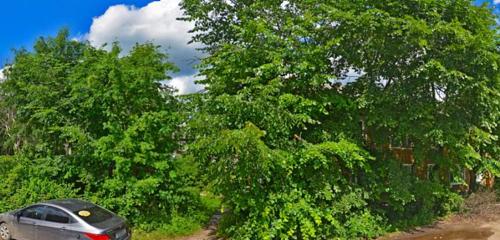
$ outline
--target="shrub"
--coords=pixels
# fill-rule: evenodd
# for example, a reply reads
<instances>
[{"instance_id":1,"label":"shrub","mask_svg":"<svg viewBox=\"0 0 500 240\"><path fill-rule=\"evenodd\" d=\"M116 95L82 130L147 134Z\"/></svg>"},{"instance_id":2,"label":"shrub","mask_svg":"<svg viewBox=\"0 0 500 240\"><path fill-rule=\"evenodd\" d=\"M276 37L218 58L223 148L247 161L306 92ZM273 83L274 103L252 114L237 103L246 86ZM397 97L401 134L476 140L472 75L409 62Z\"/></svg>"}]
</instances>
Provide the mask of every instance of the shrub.
<instances>
[{"instance_id":1,"label":"shrub","mask_svg":"<svg viewBox=\"0 0 500 240\"><path fill-rule=\"evenodd\" d=\"M119 45L114 43L109 52L93 47L88 43L70 40L68 30L63 30L54 38L40 38L35 44L32 51L18 51L0 90L2 104L12 109L15 119L4 136L12 137L0 145L16 156L0 159L0 194L1 208L12 208L42 200L57 198L80 197L96 202L130 220L132 224L149 230L172 224L172 220L188 216L198 216L191 221L198 222L206 215L200 195L200 186L195 165L189 159L180 157L178 153L182 151L180 126L185 120L179 110L182 104L173 94L173 90L161 84L176 67L168 61L168 56L160 51L158 47L151 44L137 44L126 54L122 54Z\"/></svg>"},{"instance_id":2,"label":"shrub","mask_svg":"<svg viewBox=\"0 0 500 240\"><path fill-rule=\"evenodd\" d=\"M392 226L393 230L404 229L414 226L428 224L440 217L447 215L454 211L459 211L463 205L463 197L458 194L453 192L445 185L435 181L421 180L405 171L397 160L387 160L389 161L379 162L373 167L379 169L374 176L377 182L374 195L379 197L373 198L371 204L372 210L383 215Z\"/></svg>"},{"instance_id":3,"label":"shrub","mask_svg":"<svg viewBox=\"0 0 500 240\"><path fill-rule=\"evenodd\" d=\"M221 233L233 239L331 239L336 237L345 238L371 238L383 233L382 218L369 212L367 201L370 197L367 186L358 185L352 178L353 173L370 171L368 163L371 159L366 152L348 141L326 142L319 144L302 143L293 154L269 148L259 139L265 134L252 124L248 124L243 130L224 131L222 135L212 138L206 138L199 141L192 150L199 156L202 163L208 166L207 172L216 192L224 196L223 203L231 209L223 218L220 228Z\"/></svg>"},{"instance_id":4,"label":"shrub","mask_svg":"<svg viewBox=\"0 0 500 240\"><path fill-rule=\"evenodd\" d=\"M3 179L0 182L0 212L8 211L20 208L33 203L52 199L69 198L77 196L76 192L72 185L59 182L50 179L50 175L45 175L48 171L44 165L37 165L30 161L20 156L0 157L0 179Z\"/></svg>"}]
</instances>

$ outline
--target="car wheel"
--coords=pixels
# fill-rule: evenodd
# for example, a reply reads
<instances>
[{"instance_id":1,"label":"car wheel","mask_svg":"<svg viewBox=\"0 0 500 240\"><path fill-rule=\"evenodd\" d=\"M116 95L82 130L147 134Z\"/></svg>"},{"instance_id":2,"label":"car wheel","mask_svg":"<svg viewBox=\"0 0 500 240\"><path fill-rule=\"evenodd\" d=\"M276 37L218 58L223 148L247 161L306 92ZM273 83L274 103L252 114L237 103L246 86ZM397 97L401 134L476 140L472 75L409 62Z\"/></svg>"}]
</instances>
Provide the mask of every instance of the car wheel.
<instances>
[{"instance_id":1,"label":"car wheel","mask_svg":"<svg viewBox=\"0 0 500 240\"><path fill-rule=\"evenodd\" d=\"M1 223L3 224L0 224L0 239L5 240L11 240L11 235L9 230L6 224L5 223Z\"/></svg>"}]
</instances>

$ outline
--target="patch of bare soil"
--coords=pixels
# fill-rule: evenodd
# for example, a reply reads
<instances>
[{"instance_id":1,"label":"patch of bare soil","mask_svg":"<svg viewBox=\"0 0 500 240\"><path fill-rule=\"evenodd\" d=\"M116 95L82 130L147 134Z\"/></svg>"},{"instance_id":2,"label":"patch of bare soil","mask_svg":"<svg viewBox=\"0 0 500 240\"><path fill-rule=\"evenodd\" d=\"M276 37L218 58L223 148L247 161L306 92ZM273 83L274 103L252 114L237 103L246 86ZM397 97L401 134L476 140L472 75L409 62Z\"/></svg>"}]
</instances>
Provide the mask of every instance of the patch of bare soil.
<instances>
[{"instance_id":1,"label":"patch of bare soil","mask_svg":"<svg viewBox=\"0 0 500 240\"><path fill-rule=\"evenodd\" d=\"M463 211L445 220L438 222L431 226L424 227L382 238L388 240L475 240L500 240L500 204L496 202L496 194L489 192L481 192L472 195L466 199Z\"/></svg>"}]
</instances>

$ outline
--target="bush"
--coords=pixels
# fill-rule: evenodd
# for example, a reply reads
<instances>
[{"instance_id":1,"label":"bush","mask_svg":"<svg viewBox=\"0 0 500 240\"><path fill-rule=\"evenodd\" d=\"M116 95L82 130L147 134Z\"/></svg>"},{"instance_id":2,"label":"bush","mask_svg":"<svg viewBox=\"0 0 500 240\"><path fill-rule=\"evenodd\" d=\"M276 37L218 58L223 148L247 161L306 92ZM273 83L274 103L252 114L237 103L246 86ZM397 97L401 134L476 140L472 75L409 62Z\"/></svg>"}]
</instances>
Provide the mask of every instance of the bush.
<instances>
[{"instance_id":1,"label":"bush","mask_svg":"<svg viewBox=\"0 0 500 240\"><path fill-rule=\"evenodd\" d=\"M383 233L383 219L369 211L367 201L370 197L369 186L358 185L352 178L353 173L370 171L368 163L371 159L366 152L348 141L326 142L319 144L302 143L298 151L292 154L268 148L260 138L265 134L253 125L249 124L242 130L225 131L218 137L201 139L192 150L200 157L201 163L209 167L207 172L216 192L224 196L224 205L229 207L229 213L224 215L220 228L221 233L233 239L292 239L373 238Z\"/></svg>"},{"instance_id":2,"label":"bush","mask_svg":"<svg viewBox=\"0 0 500 240\"><path fill-rule=\"evenodd\" d=\"M63 30L54 38L40 38L35 44L32 51L18 51L10 67L7 79L0 84L0 97L2 104L11 108L15 119L5 135L13 138L1 143L2 147L15 156L0 159L0 194L1 208L10 209L42 200L73 197L85 198L101 205L127 218L134 225L149 230L177 224L171 221L193 216L190 223L198 223L206 218L205 206L200 196L201 187L197 175L197 167L190 159L179 157L183 134L178 128L185 120L179 109L182 104L173 94L173 90L160 84L177 68L168 61L168 56L160 51L158 47L151 44L137 44L126 54L122 54L119 45L114 43L109 52L93 47L88 43L70 40L68 30Z\"/></svg>"},{"instance_id":3,"label":"bush","mask_svg":"<svg viewBox=\"0 0 500 240\"><path fill-rule=\"evenodd\" d=\"M72 185L55 181L49 178L48 171L43 165L37 165L32 162L20 156L5 156L0 158L0 179L3 179L0 182L0 212L11 211L9 210L17 209L36 202L56 199L76 197L77 195Z\"/></svg>"},{"instance_id":4,"label":"bush","mask_svg":"<svg viewBox=\"0 0 500 240\"><path fill-rule=\"evenodd\" d=\"M392 226L393 230L405 229L409 227L428 224L439 218L461 209L463 205L463 197L456 193L451 191L448 187L438 182L425 180L421 180L401 168L400 163L395 160L380 162L374 168L378 169L376 174L377 184L375 195L380 197L372 199L371 206L374 211L383 215Z\"/></svg>"}]
</instances>

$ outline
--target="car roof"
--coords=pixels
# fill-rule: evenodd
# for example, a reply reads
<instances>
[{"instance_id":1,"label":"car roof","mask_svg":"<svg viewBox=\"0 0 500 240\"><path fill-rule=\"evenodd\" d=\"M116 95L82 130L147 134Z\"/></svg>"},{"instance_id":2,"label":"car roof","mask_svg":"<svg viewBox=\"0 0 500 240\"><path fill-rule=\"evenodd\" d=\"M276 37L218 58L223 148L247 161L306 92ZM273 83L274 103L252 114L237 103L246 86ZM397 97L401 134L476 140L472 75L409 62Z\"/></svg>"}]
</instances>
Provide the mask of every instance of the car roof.
<instances>
[{"instance_id":1,"label":"car roof","mask_svg":"<svg viewBox=\"0 0 500 240\"><path fill-rule=\"evenodd\" d=\"M72 212L78 211L83 209L90 208L96 206L95 204L85 201L77 199L62 199L60 200L53 200L42 203L43 204L47 204L60 207L68 210Z\"/></svg>"}]
</instances>

